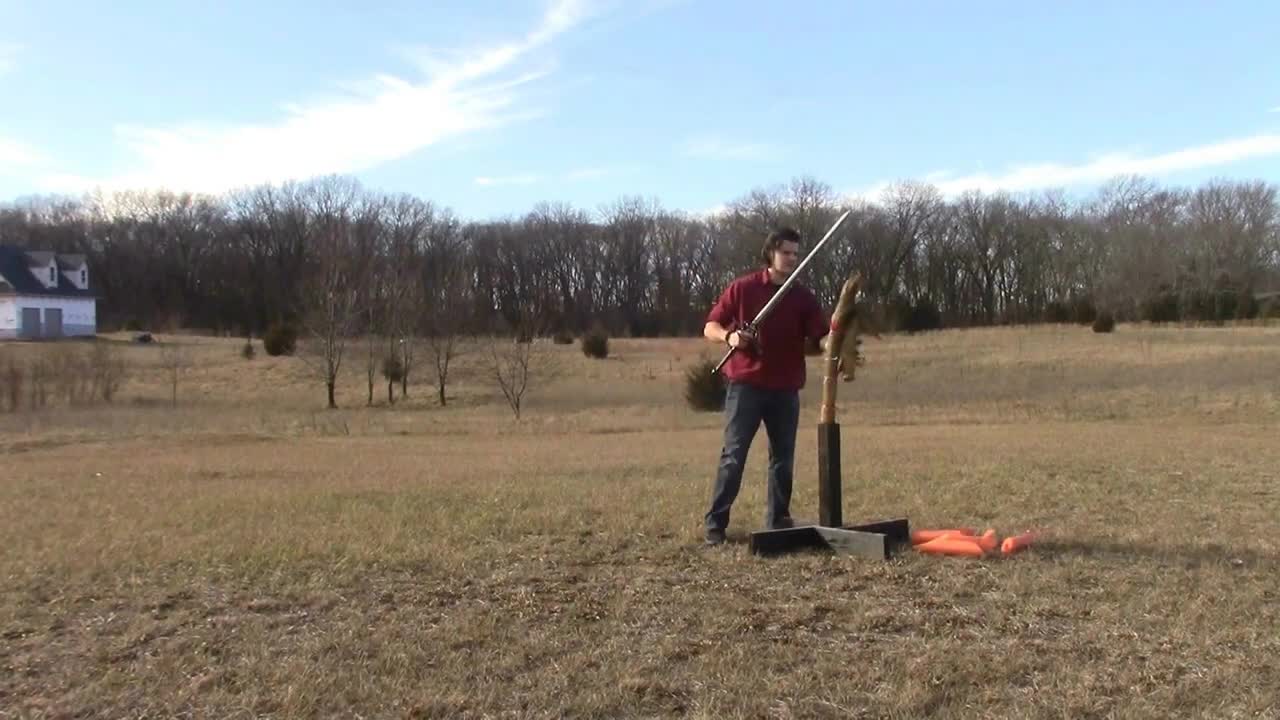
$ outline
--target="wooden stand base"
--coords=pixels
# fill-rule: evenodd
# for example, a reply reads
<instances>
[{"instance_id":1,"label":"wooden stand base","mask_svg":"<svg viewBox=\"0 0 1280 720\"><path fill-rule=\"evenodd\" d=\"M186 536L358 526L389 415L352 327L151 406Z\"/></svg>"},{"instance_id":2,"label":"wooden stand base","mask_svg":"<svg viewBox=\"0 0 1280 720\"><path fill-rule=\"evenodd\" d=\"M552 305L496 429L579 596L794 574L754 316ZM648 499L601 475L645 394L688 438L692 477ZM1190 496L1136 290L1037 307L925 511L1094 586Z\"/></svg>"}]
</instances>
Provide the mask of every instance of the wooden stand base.
<instances>
[{"instance_id":1,"label":"wooden stand base","mask_svg":"<svg viewBox=\"0 0 1280 720\"><path fill-rule=\"evenodd\" d=\"M908 520L904 518L846 526L842 525L842 497L840 459L840 429L837 422L823 422L818 425L819 487L819 524L783 529L759 531L751 534L749 540L750 552L759 555L770 555L805 549L830 549L839 554L853 555L878 560L888 559L900 546L910 546L910 532Z\"/></svg>"},{"instance_id":2,"label":"wooden stand base","mask_svg":"<svg viewBox=\"0 0 1280 720\"><path fill-rule=\"evenodd\" d=\"M887 560L898 548L910 545L910 530L907 518L889 520L841 527L830 527L819 525L798 526L793 528L758 531L749 535L749 547L752 554L767 556L808 549L821 549L832 550L839 554L857 556L875 560Z\"/></svg>"}]
</instances>

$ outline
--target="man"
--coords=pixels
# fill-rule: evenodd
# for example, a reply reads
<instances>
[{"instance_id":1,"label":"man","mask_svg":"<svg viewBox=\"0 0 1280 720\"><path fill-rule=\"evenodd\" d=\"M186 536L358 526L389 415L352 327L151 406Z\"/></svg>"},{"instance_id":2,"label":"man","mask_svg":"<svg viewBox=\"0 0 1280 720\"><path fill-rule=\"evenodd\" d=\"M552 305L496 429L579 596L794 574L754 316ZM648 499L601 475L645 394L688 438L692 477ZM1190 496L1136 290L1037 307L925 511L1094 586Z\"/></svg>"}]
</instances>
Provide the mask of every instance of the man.
<instances>
[{"instance_id":1,"label":"man","mask_svg":"<svg viewBox=\"0 0 1280 720\"><path fill-rule=\"evenodd\" d=\"M806 357L824 351L830 322L813 292L796 281L755 332L742 330L773 296L798 264L800 236L793 228L780 228L767 236L760 255L763 269L736 278L724 291L709 314L703 331L706 338L738 349L722 369L727 382L724 439L710 507L704 518L707 545L723 544L732 506L738 494L746 458L759 426L763 421L769 442L768 503L765 521L767 528L793 527L789 510L795 444L799 415L799 393L806 381Z\"/></svg>"}]
</instances>

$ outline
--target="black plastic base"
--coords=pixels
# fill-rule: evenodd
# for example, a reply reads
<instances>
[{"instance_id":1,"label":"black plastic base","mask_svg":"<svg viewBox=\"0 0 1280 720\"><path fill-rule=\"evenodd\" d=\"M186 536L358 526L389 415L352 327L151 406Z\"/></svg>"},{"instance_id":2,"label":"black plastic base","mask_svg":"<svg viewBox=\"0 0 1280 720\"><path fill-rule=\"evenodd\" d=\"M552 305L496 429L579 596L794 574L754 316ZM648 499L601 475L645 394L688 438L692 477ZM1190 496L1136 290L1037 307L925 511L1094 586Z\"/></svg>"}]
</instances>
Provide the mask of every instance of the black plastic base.
<instances>
[{"instance_id":1,"label":"black plastic base","mask_svg":"<svg viewBox=\"0 0 1280 720\"><path fill-rule=\"evenodd\" d=\"M749 538L749 547L752 554L761 555L772 555L807 549L830 549L838 554L853 555L869 559L886 560L901 547L910 545L910 532L907 518L838 527L815 525L799 526L792 528L753 532Z\"/></svg>"}]
</instances>

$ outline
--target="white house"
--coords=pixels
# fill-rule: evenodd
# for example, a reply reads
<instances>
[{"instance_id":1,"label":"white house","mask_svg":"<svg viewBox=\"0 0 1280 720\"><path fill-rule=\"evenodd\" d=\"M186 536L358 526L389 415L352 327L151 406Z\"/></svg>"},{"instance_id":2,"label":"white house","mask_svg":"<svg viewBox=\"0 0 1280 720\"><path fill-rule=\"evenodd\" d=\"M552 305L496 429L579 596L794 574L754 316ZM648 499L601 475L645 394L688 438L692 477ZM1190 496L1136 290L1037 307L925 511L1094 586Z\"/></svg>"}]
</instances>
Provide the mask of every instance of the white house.
<instances>
[{"instance_id":1,"label":"white house","mask_svg":"<svg viewBox=\"0 0 1280 720\"><path fill-rule=\"evenodd\" d=\"M0 339L41 339L65 337L92 336L96 334L96 294L91 290L87 264L83 255L71 255L42 251L33 251L0 244Z\"/></svg>"}]
</instances>

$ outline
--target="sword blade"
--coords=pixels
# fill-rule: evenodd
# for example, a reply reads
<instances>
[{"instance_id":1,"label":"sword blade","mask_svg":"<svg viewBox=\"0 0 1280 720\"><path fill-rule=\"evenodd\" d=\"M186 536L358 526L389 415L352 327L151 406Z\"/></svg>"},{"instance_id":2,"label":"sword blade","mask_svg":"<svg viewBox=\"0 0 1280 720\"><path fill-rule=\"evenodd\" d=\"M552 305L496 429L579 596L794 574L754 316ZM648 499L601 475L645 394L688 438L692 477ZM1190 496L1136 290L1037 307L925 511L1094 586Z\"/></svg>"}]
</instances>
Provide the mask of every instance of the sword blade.
<instances>
[{"instance_id":1,"label":"sword blade","mask_svg":"<svg viewBox=\"0 0 1280 720\"><path fill-rule=\"evenodd\" d=\"M765 320L802 272L824 246L834 235L836 231L850 214L852 210L847 210L839 217L824 236L806 256L784 282L751 322L752 327L756 327ZM713 376L720 371L737 349L732 346L712 371Z\"/></svg>"}]
</instances>

